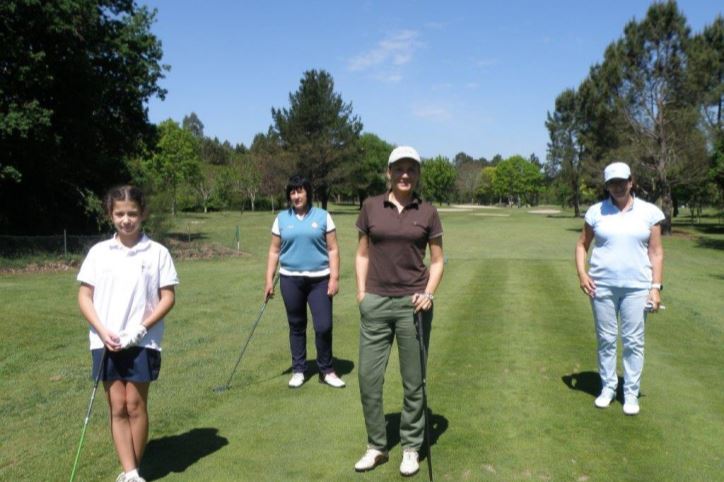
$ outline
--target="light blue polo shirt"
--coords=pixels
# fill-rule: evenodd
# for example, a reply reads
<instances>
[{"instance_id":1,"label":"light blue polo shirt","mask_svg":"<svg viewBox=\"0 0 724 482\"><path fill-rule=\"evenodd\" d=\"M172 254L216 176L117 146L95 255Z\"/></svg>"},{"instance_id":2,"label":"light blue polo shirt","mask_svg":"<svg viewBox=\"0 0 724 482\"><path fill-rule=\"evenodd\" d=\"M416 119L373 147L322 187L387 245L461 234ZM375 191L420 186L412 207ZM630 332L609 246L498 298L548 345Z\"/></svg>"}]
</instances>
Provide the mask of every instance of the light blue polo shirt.
<instances>
[{"instance_id":1,"label":"light blue polo shirt","mask_svg":"<svg viewBox=\"0 0 724 482\"><path fill-rule=\"evenodd\" d=\"M648 253L648 245L652 227L666 218L663 213L656 205L635 198L629 210L621 211L609 198L590 207L585 215L585 221L594 231L594 245L589 264L589 275L598 285L623 288L637 288L648 289L652 281L652 268Z\"/></svg>"},{"instance_id":2,"label":"light blue polo shirt","mask_svg":"<svg viewBox=\"0 0 724 482\"><path fill-rule=\"evenodd\" d=\"M272 227L272 234L281 237L280 262L280 273L289 276L325 276L330 273L329 264L329 257L326 239L326 235L336 229L331 217L326 210L320 208L312 207L303 217L299 217L292 208L286 210L279 213Z\"/></svg>"}]
</instances>

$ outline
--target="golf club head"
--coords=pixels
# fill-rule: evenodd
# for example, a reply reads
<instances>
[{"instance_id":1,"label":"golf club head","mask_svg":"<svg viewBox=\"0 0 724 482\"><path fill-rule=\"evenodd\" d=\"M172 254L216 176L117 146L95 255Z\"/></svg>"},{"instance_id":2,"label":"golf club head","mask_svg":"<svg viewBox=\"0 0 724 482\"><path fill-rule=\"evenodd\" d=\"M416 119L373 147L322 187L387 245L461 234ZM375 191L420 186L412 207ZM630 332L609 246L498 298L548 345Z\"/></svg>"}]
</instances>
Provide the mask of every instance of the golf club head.
<instances>
[{"instance_id":1,"label":"golf club head","mask_svg":"<svg viewBox=\"0 0 724 482\"><path fill-rule=\"evenodd\" d=\"M230 388L230 385L223 385L215 387L211 390L216 393L222 393L226 391Z\"/></svg>"}]
</instances>

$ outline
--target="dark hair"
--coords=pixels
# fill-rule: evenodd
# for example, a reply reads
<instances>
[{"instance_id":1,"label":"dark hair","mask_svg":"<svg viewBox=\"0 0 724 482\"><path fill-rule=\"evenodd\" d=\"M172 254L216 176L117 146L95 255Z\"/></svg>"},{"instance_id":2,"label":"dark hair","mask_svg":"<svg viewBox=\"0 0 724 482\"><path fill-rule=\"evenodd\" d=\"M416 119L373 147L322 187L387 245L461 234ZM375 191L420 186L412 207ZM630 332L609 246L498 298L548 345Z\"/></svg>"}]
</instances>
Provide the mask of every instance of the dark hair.
<instances>
[{"instance_id":1,"label":"dark hair","mask_svg":"<svg viewBox=\"0 0 724 482\"><path fill-rule=\"evenodd\" d=\"M146 202L145 197L141 189L135 186L129 185L120 185L112 188L108 191L103 200L103 206L106 214L110 216L112 212L114 203L117 201L130 201L135 202L142 213L146 213Z\"/></svg>"},{"instance_id":2,"label":"dark hair","mask_svg":"<svg viewBox=\"0 0 724 482\"><path fill-rule=\"evenodd\" d=\"M312 187L310 181L302 175L292 175L289 179L285 189L286 199L289 205L291 206L291 192L301 187L305 190L307 197L307 207L312 206Z\"/></svg>"}]
</instances>

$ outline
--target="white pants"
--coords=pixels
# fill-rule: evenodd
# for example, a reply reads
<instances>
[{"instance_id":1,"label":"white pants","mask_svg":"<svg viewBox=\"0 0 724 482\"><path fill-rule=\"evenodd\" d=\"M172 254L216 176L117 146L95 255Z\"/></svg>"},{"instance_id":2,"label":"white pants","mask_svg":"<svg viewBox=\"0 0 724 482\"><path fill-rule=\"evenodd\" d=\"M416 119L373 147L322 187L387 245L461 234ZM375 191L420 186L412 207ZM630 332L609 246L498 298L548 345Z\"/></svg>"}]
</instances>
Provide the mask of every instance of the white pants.
<instances>
[{"instance_id":1,"label":"white pants","mask_svg":"<svg viewBox=\"0 0 724 482\"><path fill-rule=\"evenodd\" d=\"M591 301L596 331L598 350L598 366L603 388L609 388L616 391L618 381L616 372L618 325L618 317L620 317L620 326L623 348L624 396L639 396L640 382L644 361L644 328L646 316L645 307L648 295L648 289L632 288L617 288L602 286L597 286L595 296Z\"/></svg>"}]
</instances>

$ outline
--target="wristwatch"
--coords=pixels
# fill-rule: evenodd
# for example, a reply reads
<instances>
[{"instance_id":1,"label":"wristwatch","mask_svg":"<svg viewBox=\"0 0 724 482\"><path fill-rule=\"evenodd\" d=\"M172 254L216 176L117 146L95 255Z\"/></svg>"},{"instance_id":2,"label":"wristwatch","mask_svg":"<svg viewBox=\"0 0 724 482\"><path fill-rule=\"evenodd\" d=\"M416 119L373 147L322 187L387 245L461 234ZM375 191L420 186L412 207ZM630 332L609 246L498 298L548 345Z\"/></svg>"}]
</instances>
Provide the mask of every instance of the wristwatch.
<instances>
[{"instance_id":1,"label":"wristwatch","mask_svg":"<svg viewBox=\"0 0 724 482\"><path fill-rule=\"evenodd\" d=\"M663 289L663 284L657 283L652 283L650 287L652 289L658 289L656 290L662 291Z\"/></svg>"}]
</instances>

